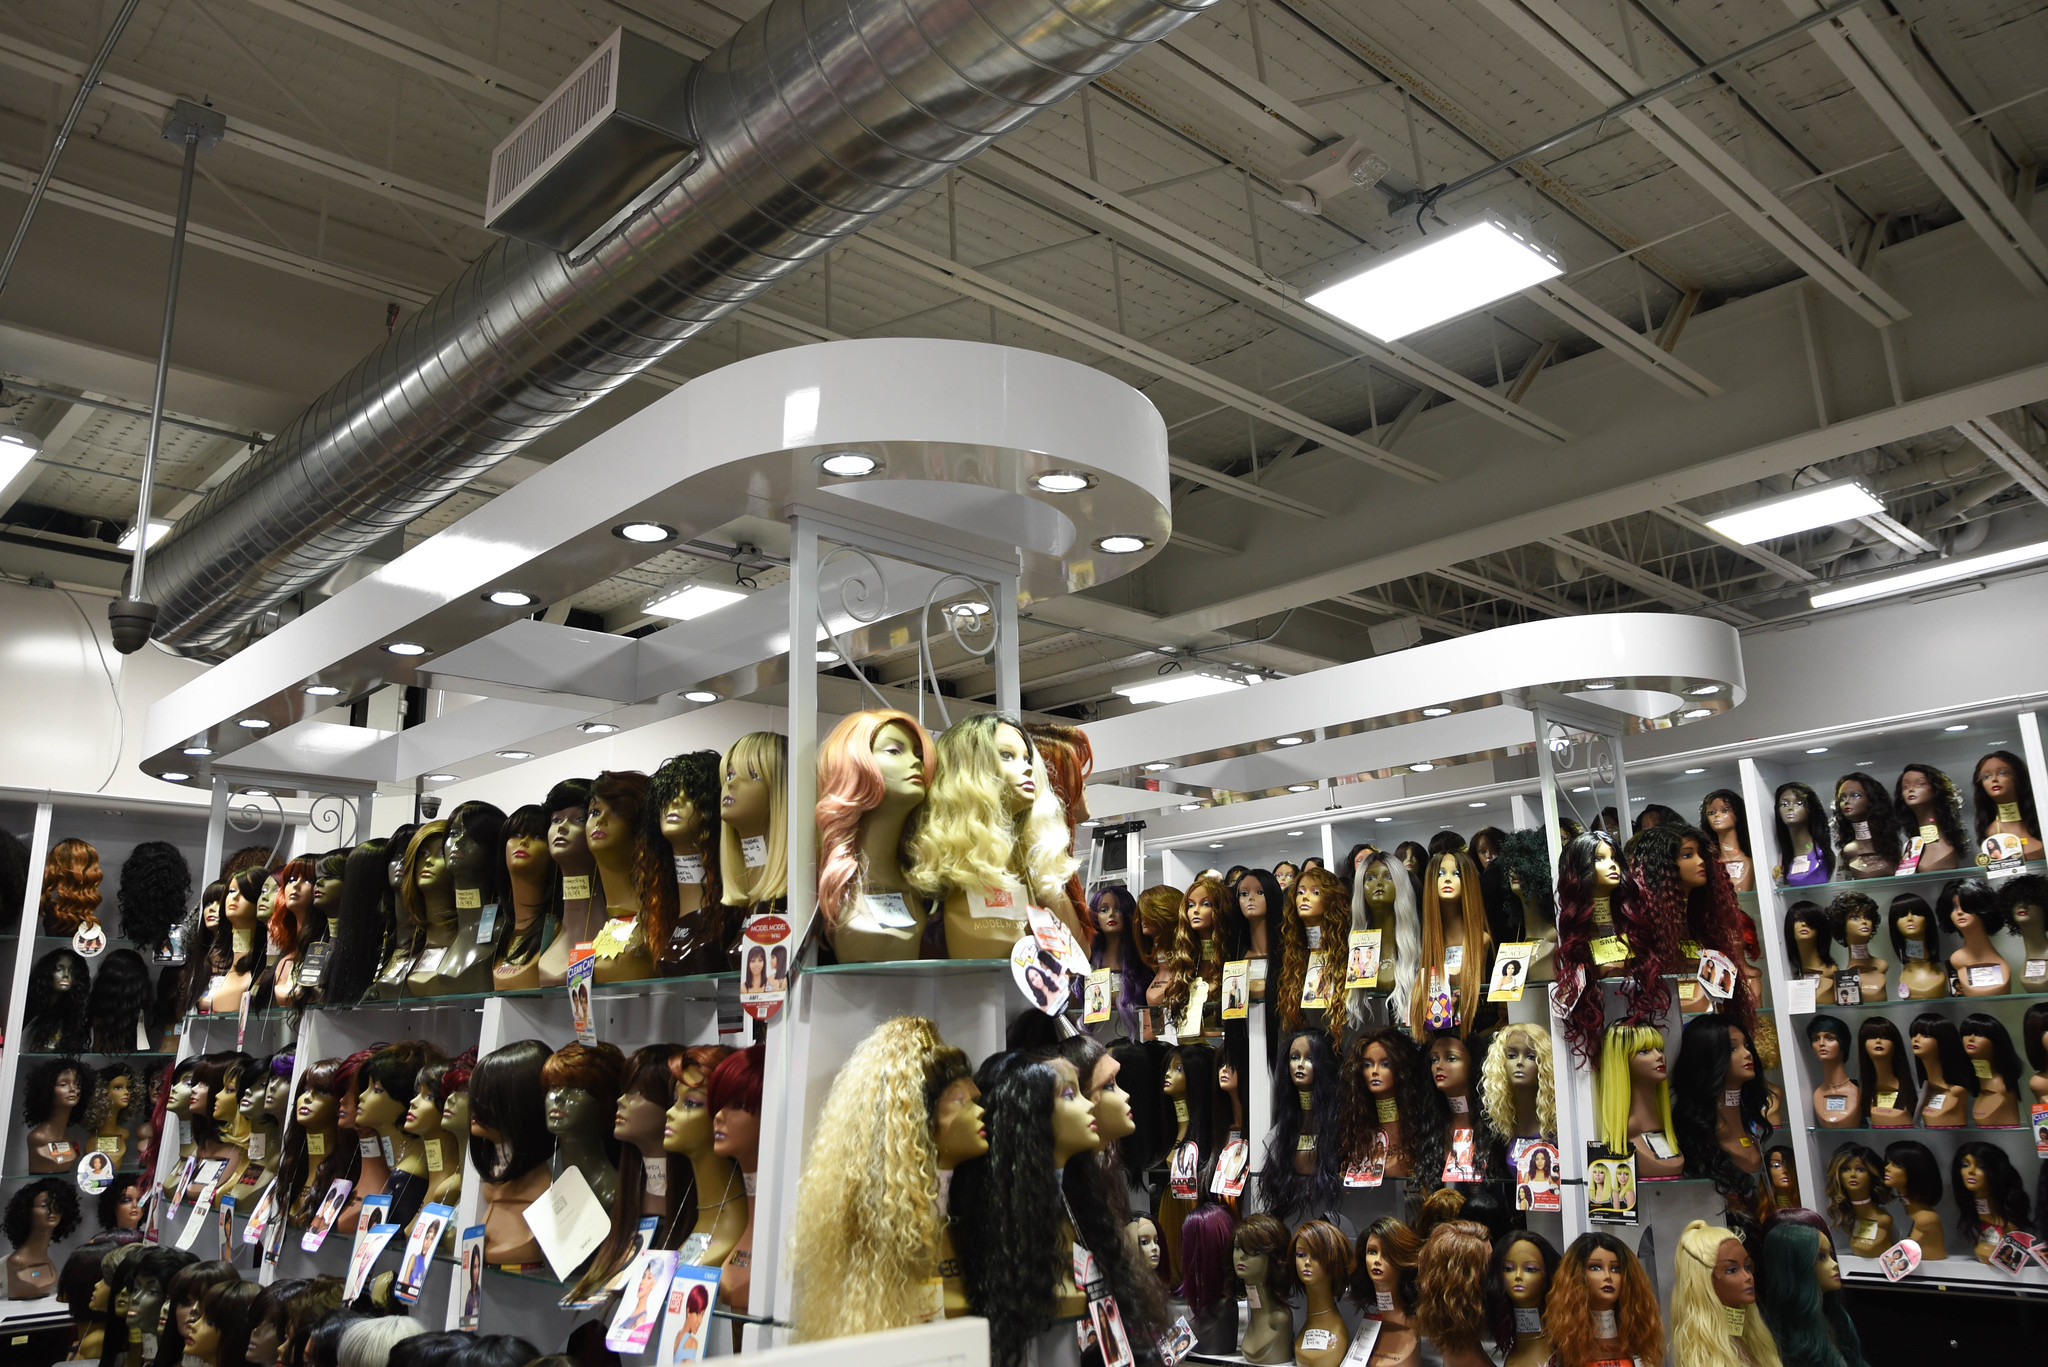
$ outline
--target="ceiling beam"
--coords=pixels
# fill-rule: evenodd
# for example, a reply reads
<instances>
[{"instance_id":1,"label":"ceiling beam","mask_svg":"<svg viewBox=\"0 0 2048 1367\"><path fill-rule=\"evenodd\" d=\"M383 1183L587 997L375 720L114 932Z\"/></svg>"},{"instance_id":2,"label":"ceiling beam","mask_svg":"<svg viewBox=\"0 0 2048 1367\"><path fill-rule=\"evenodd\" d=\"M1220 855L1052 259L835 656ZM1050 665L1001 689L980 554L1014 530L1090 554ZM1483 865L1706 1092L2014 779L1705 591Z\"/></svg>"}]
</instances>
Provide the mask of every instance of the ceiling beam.
<instances>
[{"instance_id":1,"label":"ceiling beam","mask_svg":"<svg viewBox=\"0 0 2048 1367\"><path fill-rule=\"evenodd\" d=\"M1703 399L1721 395L1722 389L1648 337L1632 329L1559 279L1537 285L1523 292L1524 297L1620 357L1624 361L1686 398Z\"/></svg>"},{"instance_id":2,"label":"ceiling beam","mask_svg":"<svg viewBox=\"0 0 2048 1367\"><path fill-rule=\"evenodd\" d=\"M1959 432L2039 501L2048 505L2048 470L1995 418L1985 416L1966 420L1956 425Z\"/></svg>"},{"instance_id":3,"label":"ceiling beam","mask_svg":"<svg viewBox=\"0 0 2048 1367\"><path fill-rule=\"evenodd\" d=\"M1462 586L1526 608L1548 617L1580 615L1585 611L1574 603L1512 585L1502 584L1490 578L1459 566L1448 566L1432 571L1436 576Z\"/></svg>"},{"instance_id":4,"label":"ceiling beam","mask_svg":"<svg viewBox=\"0 0 2048 1367\"><path fill-rule=\"evenodd\" d=\"M1740 625L1754 624L1757 619L1747 613L1721 603L1693 589L1570 535L1546 537L1543 542L1595 567L1609 577L1681 610L1706 612L1729 619Z\"/></svg>"},{"instance_id":5,"label":"ceiling beam","mask_svg":"<svg viewBox=\"0 0 2048 1367\"><path fill-rule=\"evenodd\" d=\"M1909 316L1905 306L1825 242L1806 222L1708 133L1664 97L1625 112L1618 117L1778 251L1871 325L1882 328ZM1554 0L1477 0L1478 4L1547 59L1604 108L1626 101L1650 89L1652 85Z\"/></svg>"},{"instance_id":6,"label":"ceiling beam","mask_svg":"<svg viewBox=\"0 0 2048 1367\"><path fill-rule=\"evenodd\" d=\"M1361 591L1334 595L1331 600L1395 619L1413 616L1427 627L1449 636L1462 636L1474 634L1474 629L1420 610L1401 607L1373 593Z\"/></svg>"},{"instance_id":7,"label":"ceiling beam","mask_svg":"<svg viewBox=\"0 0 2048 1367\"><path fill-rule=\"evenodd\" d=\"M244 3L305 25L317 31L483 98L522 116L551 92L551 87L515 75L461 50L423 37L338 0L240 0Z\"/></svg>"},{"instance_id":8,"label":"ceiling beam","mask_svg":"<svg viewBox=\"0 0 2048 1367\"><path fill-rule=\"evenodd\" d=\"M1653 512L1669 521L1717 543L1757 564L1794 582L1815 582L1819 577L1803 566L1760 546L1741 543L1713 529L1698 515L1681 505L1674 503L1655 508Z\"/></svg>"},{"instance_id":9,"label":"ceiling beam","mask_svg":"<svg viewBox=\"0 0 2048 1367\"><path fill-rule=\"evenodd\" d=\"M1178 457L1169 456L1169 470L1172 475L1187 479L1239 499L1304 518L1319 519L1328 516L1324 511L1304 502L1270 491L1255 483L1241 479Z\"/></svg>"}]
</instances>

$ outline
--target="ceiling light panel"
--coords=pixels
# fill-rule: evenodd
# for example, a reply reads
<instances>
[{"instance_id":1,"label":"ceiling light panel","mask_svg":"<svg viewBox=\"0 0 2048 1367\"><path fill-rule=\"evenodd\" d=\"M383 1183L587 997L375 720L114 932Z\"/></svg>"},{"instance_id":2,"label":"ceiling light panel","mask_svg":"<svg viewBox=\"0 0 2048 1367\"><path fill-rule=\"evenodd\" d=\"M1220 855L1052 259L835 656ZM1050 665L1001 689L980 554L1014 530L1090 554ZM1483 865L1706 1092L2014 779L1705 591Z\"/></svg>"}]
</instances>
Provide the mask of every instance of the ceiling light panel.
<instances>
[{"instance_id":1,"label":"ceiling light panel","mask_svg":"<svg viewBox=\"0 0 2048 1367\"><path fill-rule=\"evenodd\" d=\"M1393 341L1481 308L1563 273L1562 263L1553 254L1494 216L1489 216L1441 235L1433 236L1382 257L1365 270L1305 296L1307 303L1383 341Z\"/></svg>"},{"instance_id":2,"label":"ceiling light panel","mask_svg":"<svg viewBox=\"0 0 2048 1367\"><path fill-rule=\"evenodd\" d=\"M1803 488L1786 495L1753 503L1707 519L1706 526L1720 535L1741 544L1750 545L1841 522L1884 512L1884 504L1854 480L1839 480Z\"/></svg>"}]
</instances>

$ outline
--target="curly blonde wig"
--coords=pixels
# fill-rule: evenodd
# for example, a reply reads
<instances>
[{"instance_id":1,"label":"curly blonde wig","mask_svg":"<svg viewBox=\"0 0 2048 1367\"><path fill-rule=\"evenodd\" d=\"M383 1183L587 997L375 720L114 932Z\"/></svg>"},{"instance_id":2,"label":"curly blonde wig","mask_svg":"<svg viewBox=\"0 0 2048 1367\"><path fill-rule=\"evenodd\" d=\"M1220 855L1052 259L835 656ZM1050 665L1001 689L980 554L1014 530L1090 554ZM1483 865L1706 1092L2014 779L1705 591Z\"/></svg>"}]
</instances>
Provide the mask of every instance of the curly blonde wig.
<instances>
[{"instance_id":1,"label":"curly blonde wig","mask_svg":"<svg viewBox=\"0 0 2048 1367\"><path fill-rule=\"evenodd\" d=\"M938 769L932 739L914 717L897 710L857 712L842 719L820 746L818 758L818 880L817 907L829 930L837 929L842 908L857 899L866 880L859 847L861 819L883 803L887 783L874 756L875 742L885 728L898 726L915 746L927 785ZM919 814L913 812L905 833L904 854Z\"/></svg>"},{"instance_id":2,"label":"curly blonde wig","mask_svg":"<svg viewBox=\"0 0 2048 1367\"><path fill-rule=\"evenodd\" d=\"M1030 738L1017 723L992 712L963 719L944 732L937 740L938 771L931 788L920 827L911 842L913 886L930 895L997 890L1021 892L1032 902L1074 925L1077 915L1067 900L1066 883L1077 866L1071 854L1071 835L1058 797ZM1000 733L1006 729L1022 739L1037 788L1031 805L1015 817L1010 816L998 747Z\"/></svg>"},{"instance_id":3,"label":"curly blonde wig","mask_svg":"<svg viewBox=\"0 0 2048 1367\"><path fill-rule=\"evenodd\" d=\"M947 1048L930 1019L903 1015L884 1022L856 1047L837 1075L821 1109L803 1171L789 1244L793 1278L795 1338L810 1341L917 1325L930 1310L926 1282L937 1273L942 1224L937 1205L937 1153L927 1095L927 1064L932 1055Z\"/></svg>"},{"instance_id":4,"label":"curly blonde wig","mask_svg":"<svg viewBox=\"0 0 2048 1367\"><path fill-rule=\"evenodd\" d=\"M1662 1030L1651 1024L1618 1024L1606 1030L1598 1075L1598 1122L1601 1141L1612 1154L1630 1153L1628 1130L1632 1086L1631 1061L1636 1052L1650 1047L1669 1049ZM1675 1129L1668 1080L1658 1084L1659 1118L1663 1133L1675 1150Z\"/></svg>"},{"instance_id":5,"label":"curly blonde wig","mask_svg":"<svg viewBox=\"0 0 2048 1367\"><path fill-rule=\"evenodd\" d=\"M1722 1303L1714 1287L1714 1271L1723 1243L1743 1244L1736 1232L1695 1219L1683 1229L1675 1256L1671 1311L1672 1361L1690 1367L1781 1367L1780 1354L1762 1314L1755 1303L1748 1306L1741 1335L1730 1336ZM1731 1337L1738 1337L1746 1353L1746 1360L1731 1347Z\"/></svg>"},{"instance_id":6,"label":"curly blonde wig","mask_svg":"<svg viewBox=\"0 0 2048 1367\"><path fill-rule=\"evenodd\" d=\"M721 823L719 865L723 878L723 905L741 907L773 902L787 895L787 816L785 796L788 755L786 737L773 732L753 732L739 737L725 755L722 774L762 779L766 782L769 817L766 864L758 868L748 868L740 836L731 824Z\"/></svg>"},{"instance_id":7,"label":"curly blonde wig","mask_svg":"<svg viewBox=\"0 0 2048 1367\"><path fill-rule=\"evenodd\" d=\"M1496 1137L1513 1137L1516 1114L1514 1093L1507 1076L1506 1049L1512 1042L1532 1049L1536 1057L1538 1078L1536 1104L1539 1134L1548 1139L1557 1134L1553 1052L1551 1036L1545 1028L1533 1023L1514 1023L1503 1028L1494 1036L1481 1067L1481 1101Z\"/></svg>"}]
</instances>

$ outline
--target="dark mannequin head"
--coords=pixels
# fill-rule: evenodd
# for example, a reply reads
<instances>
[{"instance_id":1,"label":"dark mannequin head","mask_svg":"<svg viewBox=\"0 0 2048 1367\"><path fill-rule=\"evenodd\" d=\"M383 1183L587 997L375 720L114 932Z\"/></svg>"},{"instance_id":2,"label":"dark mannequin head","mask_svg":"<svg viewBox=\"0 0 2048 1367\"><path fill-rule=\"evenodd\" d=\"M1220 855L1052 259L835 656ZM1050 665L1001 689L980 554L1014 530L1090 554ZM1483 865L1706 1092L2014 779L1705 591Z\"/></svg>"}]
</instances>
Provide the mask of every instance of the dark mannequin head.
<instances>
[{"instance_id":1,"label":"dark mannequin head","mask_svg":"<svg viewBox=\"0 0 2048 1367\"><path fill-rule=\"evenodd\" d=\"M24 1124L31 1127L39 1125L50 1119L59 1108L67 1105L75 1122L90 1104L95 1093L97 1074L90 1066L75 1058L57 1058L40 1062L29 1074L23 1091L22 1112Z\"/></svg>"},{"instance_id":2,"label":"dark mannequin head","mask_svg":"<svg viewBox=\"0 0 2048 1367\"><path fill-rule=\"evenodd\" d=\"M1518 1287L1527 1286L1537 1294L1532 1307L1528 1305L1528 1290L1523 1293L1523 1307L1541 1309L1543 1296L1554 1283L1559 1257L1553 1245L1541 1235L1529 1230L1507 1230L1495 1236L1492 1255L1488 1266L1484 1295L1487 1321L1496 1344L1506 1351L1511 1351L1517 1339L1515 1312L1518 1300L1511 1289L1511 1281ZM1541 1265L1540 1291L1533 1286L1534 1280L1518 1269L1531 1260Z\"/></svg>"},{"instance_id":3,"label":"dark mannequin head","mask_svg":"<svg viewBox=\"0 0 2048 1367\"><path fill-rule=\"evenodd\" d=\"M32 967L25 1005L25 1031L30 1052L60 1052L89 1046L91 977L87 961L70 948L57 948L42 955Z\"/></svg>"},{"instance_id":4,"label":"dark mannequin head","mask_svg":"<svg viewBox=\"0 0 2048 1367\"><path fill-rule=\"evenodd\" d=\"M1777 857L1788 875L1796 852L1795 833L1802 833L1812 842L1811 857L1824 870L1827 880L1834 876L1835 857L1830 835L1829 807L1811 787L1803 783L1791 782L1780 785L1774 792L1773 820ZM1788 822L1788 815L1798 809Z\"/></svg>"},{"instance_id":5,"label":"dark mannequin head","mask_svg":"<svg viewBox=\"0 0 2048 1367\"><path fill-rule=\"evenodd\" d=\"M1724 814L1733 820L1733 828L1739 847L1744 855L1751 855L1750 841L1745 800L1739 792L1726 788L1713 790L1702 800L1699 817L1698 827L1715 837L1715 844L1719 844L1716 822L1717 816Z\"/></svg>"},{"instance_id":6,"label":"dark mannequin head","mask_svg":"<svg viewBox=\"0 0 2048 1367\"><path fill-rule=\"evenodd\" d=\"M1296 1029L1282 1041L1272 1087L1272 1104L1261 1190L1265 1209L1283 1220L1294 1221L1334 1209L1341 1194L1342 1137L1338 1123L1338 1107L1343 1085L1341 1065L1327 1033L1313 1026ZM1317 1135L1315 1171L1305 1175L1294 1170L1300 1135L1311 1131ZM1310 1104L1304 1109L1299 1093L1306 1089ZM1308 1074L1305 1086L1299 1075Z\"/></svg>"},{"instance_id":7,"label":"dark mannequin head","mask_svg":"<svg viewBox=\"0 0 2048 1367\"><path fill-rule=\"evenodd\" d=\"M1858 771L1840 778L1835 785L1833 810L1836 841L1842 845L1858 839L1856 828L1859 822L1868 828L1871 851L1894 862L1903 852L1903 841L1897 811L1890 791L1874 776Z\"/></svg>"},{"instance_id":8,"label":"dark mannequin head","mask_svg":"<svg viewBox=\"0 0 2048 1367\"><path fill-rule=\"evenodd\" d=\"M602 1137L608 1159L616 1164L618 1145L612 1134L617 1101L624 1078L625 1059L616 1046L604 1041L592 1046L574 1042L554 1052L542 1066L542 1081L547 1093L548 1110L556 1112L558 1100L566 1103L559 1108L563 1119L559 1127L551 1116L548 1123L559 1141L570 1130Z\"/></svg>"},{"instance_id":9,"label":"dark mannequin head","mask_svg":"<svg viewBox=\"0 0 2048 1367\"><path fill-rule=\"evenodd\" d=\"M78 1191L74 1182L64 1178L47 1177L26 1184L17 1189L8 1202L5 1215L5 1231L11 1246L18 1248L27 1243L37 1231L39 1206L43 1211L42 1219L53 1243L62 1242L76 1229L80 1218Z\"/></svg>"},{"instance_id":10,"label":"dark mannequin head","mask_svg":"<svg viewBox=\"0 0 2048 1367\"><path fill-rule=\"evenodd\" d=\"M522 1040L481 1056L470 1081L472 1127L471 1158L482 1181L498 1183L522 1177L550 1160L556 1143L546 1124L544 1068L554 1051L540 1040ZM500 1162L498 1141L502 1141L506 1158Z\"/></svg>"}]
</instances>

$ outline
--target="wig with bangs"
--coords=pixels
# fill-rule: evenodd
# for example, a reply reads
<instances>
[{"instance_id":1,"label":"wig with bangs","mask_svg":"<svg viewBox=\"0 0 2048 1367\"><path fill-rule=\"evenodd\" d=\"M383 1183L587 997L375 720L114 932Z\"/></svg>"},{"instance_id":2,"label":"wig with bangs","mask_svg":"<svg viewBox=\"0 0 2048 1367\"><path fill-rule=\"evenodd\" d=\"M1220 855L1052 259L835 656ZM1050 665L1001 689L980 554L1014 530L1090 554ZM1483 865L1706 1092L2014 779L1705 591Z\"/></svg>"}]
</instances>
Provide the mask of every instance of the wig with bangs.
<instances>
[{"instance_id":1,"label":"wig with bangs","mask_svg":"<svg viewBox=\"0 0 2048 1367\"><path fill-rule=\"evenodd\" d=\"M469 1146L471 1160L481 1182L497 1184L515 1180L548 1163L555 1149L554 1136L546 1129L544 1068L554 1051L541 1040L527 1039L503 1046L480 1058L470 1078L472 1133ZM483 1138L478 1128L496 1131L505 1137L502 1145Z\"/></svg>"},{"instance_id":2,"label":"wig with bangs","mask_svg":"<svg viewBox=\"0 0 2048 1367\"><path fill-rule=\"evenodd\" d=\"M1554 1362L1578 1367L1612 1357L1637 1360L1644 1367L1660 1367L1664 1357L1664 1337L1656 1290L1634 1252L1615 1236L1601 1231L1579 1235L1564 1253L1551 1280L1543 1315L1544 1327L1555 1350ZM1595 1251L1605 1251L1619 1260L1621 1289L1615 1309L1620 1347L1616 1353L1604 1353L1594 1332L1586 1279L1587 1261Z\"/></svg>"},{"instance_id":3,"label":"wig with bangs","mask_svg":"<svg viewBox=\"0 0 2048 1367\"><path fill-rule=\"evenodd\" d=\"M618 1196L613 1205L610 1232L589 1261L576 1286L575 1300L590 1300L626 1263L638 1248L638 1230L643 1217L649 1188L646 1157L636 1145L620 1143ZM620 1096L638 1096L659 1105L664 1112L673 1106L677 1085L673 1065L683 1047L669 1044L643 1045L625 1060ZM691 1169L683 1155L665 1152L659 1160L665 1180L665 1207L658 1226L672 1226Z\"/></svg>"},{"instance_id":4,"label":"wig with bangs","mask_svg":"<svg viewBox=\"0 0 2048 1367\"><path fill-rule=\"evenodd\" d=\"M539 805L527 804L514 809L506 818L500 831L497 860L501 867L505 867L505 848L514 839L527 839L539 842L547 896L542 908L523 930L511 925L504 931L498 962L510 966L523 966L533 961L544 949L550 924L558 924L561 916L560 883L554 876L549 833L550 823L548 815ZM512 882L508 867L504 875L506 903L501 905L501 921L517 922L510 903Z\"/></svg>"},{"instance_id":5,"label":"wig with bangs","mask_svg":"<svg viewBox=\"0 0 2048 1367\"><path fill-rule=\"evenodd\" d=\"M664 973L692 974L723 971L728 949L739 933L739 920L723 908L720 875L720 756L716 751L702 750L677 755L664 762L649 779L640 824L640 854L636 874L650 946ZM698 851L702 863L701 906L684 925L673 849L662 826L666 811L680 800L698 817Z\"/></svg>"},{"instance_id":6,"label":"wig with bangs","mask_svg":"<svg viewBox=\"0 0 2048 1367\"><path fill-rule=\"evenodd\" d=\"M818 877L817 906L829 933L838 931L842 910L858 903L867 879L860 848L860 823L885 801L886 781L873 752L875 741L885 728L897 726L911 739L928 786L937 772L936 752L930 736L914 717L899 710L856 712L842 719L820 746L818 756ZM907 867L923 803L907 819L897 857Z\"/></svg>"},{"instance_id":7,"label":"wig with bangs","mask_svg":"<svg viewBox=\"0 0 2048 1367\"><path fill-rule=\"evenodd\" d=\"M747 907L779 901L787 895L787 806L786 799L788 744L786 736L770 732L751 732L735 741L722 760L721 772L765 781L768 816L766 863L757 868L748 868L739 833L730 823L720 823L719 864L722 879L721 900L726 906Z\"/></svg>"},{"instance_id":8,"label":"wig with bangs","mask_svg":"<svg viewBox=\"0 0 2048 1367\"><path fill-rule=\"evenodd\" d=\"M424 947L429 927L428 909L424 895L417 885L418 874L432 844L441 842L445 859L445 842L450 823L448 819L437 819L422 824L415 830L406 846L402 860L397 892L398 909L404 914L394 922L391 941L392 951L397 958L387 960L387 967L396 967L401 960L409 973Z\"/></svg>"},{"instance_id":9,"label":"wig with bangs","mask_svg":"<svg viewBox=\"0 0 2048 1367\"><path fill-rule=\"evenodd\" d=\"M287 885L293 882L317 883L319 871L316 862L309 858L299 858L288 863L274 874L277 886L266 921L273 961L296 956L307 937L307 930L287 907Z\"/></svg>"},{"instance_id":10,"label":"wig with bangs","mask_svg":"<svg viewBox=\"0 0 2048 1367\"><path fill-rule=\"evenodd\" d=\"M1632 1089L1631 1060L1637 1052L1653 1047L1669 1051L1663 1031L1655 1025L1622 1023L1607 1028L1596 1083L1597 1116L1600 1141L1611 1154L1622 1155L1632 1153L1628 1130ZM1673 1115L1669 1078L1657 1084L1657 1110L1662 1133L1676 1146L1677 1130Z\"/></svg>"},{"instance_id":11,"label":"wig with bangs","mask_svg":"<svg viewBox=\"0 0 2048 1367\"><path fill-rule=\"evenodd\" d=\"M707 1106L713 1119L723 1110L736 1109L757 1115L760 1111L765 1067L765 1044L757 1044L730 1054L713 1069L706 1081Z\"/></svg>"},{"instance_id":12,"label":"wig with bangs","mask_svg":"<svg viewBox=\"0 0 2048 1367\"><path fill-rule=\"evenodd\" d=\"M911 849L913 862L908 874L914 886L929 895L998 890L1021 892L1031 904L1048 909L1064 922L1078 925L1079 913L1067 903L1067 881L1077 867L1071 852L1071 832L1031 737L1018 722L996 713L983 713L957 721L936 740L937 769ZM1006 726L1021 736L1037 786L1031 805L1015 817L1010 816L1006 782L998 752L998 731Z\"/></svg>"},{"instance_id":13,"label":"wig with bangs","mask_svg":"<svg viewBox=\"0 0 2048 1367\"><path fill-rule=\"evenodd\" d=\"M1499 1139L1515 1138L1516 1104L1514 1090L1509 1080L1506 1052L1510 1044L1525 1047L1535 1055L1537 1082L1535 1110L1540 1138L1554 1141L1557 1131L1556 1096L1552 1037L1543 1026L1533 1023L1512 1023L1494 1033L1480 1069L1479 1100L1493 1132Z\"/></svg>"},{"instance_id":14,"label":"wig with bangs","mask_svg":"<svg viewBox=\"0 0 2048 1367\"><path fill-rule=\"evenodd\" d=\"M359 1154L353 1141L331 1142L325 1154L312 1155L307 1144L307 1130L297 1122L298 1099L311 1092L334 1100L338 1112L343 1090L342 1081L343 1060L330 1058L311 1062L301 1076L293 1100L290 1123L285 1126L276 1180L281 1197L293 1223L304 1224L335 1179L350 1177Z\"/></svg>"},{"instance_id":15,"label":"wig with bangs","mask_svg":"<svg viewBox=\"0 0 2048 1367\"><path fill-rule=\"evenodd\" d=\"M1289 1256L1285 1262L1286 1278L1290 1300L1293 1292L1302 1289L1296 1270L1296 1259L1304 1252L1322 1266L1332 1290L1333 1301L1341 1288L1348 1284L1357 1266L1358 1258L1351 1241L1338 1226L1324 1219L1311 1219L1303 1222L1292 1231L1288 1246Z\"/></svg>"},{"instance_id":16,"label":"wig with bangs","mask_svg":"<svg viewBox=\"0 0 2048 1367\"><path fill-rule=\"evenodd\" d=\"M1463 959L1457 993L1457 1029L1461 1035L1470 1033L1483 1001L1492 948L1479 867L1467 853L1447 851L1430 857L1422 890L1420 964L1433 973L1446 961L1447 921L1455 917L1463 928ZM1428 1031L1427 1019L1430 982L1419 981L1419 990L1411 989L1408 1019L1411 1032L1420 1040ZM1461 878L1461 897L1456 905L1443 904L1436 891L1436 882L1444 861L1454 861Z\"/></svg>"}]
</instances>

